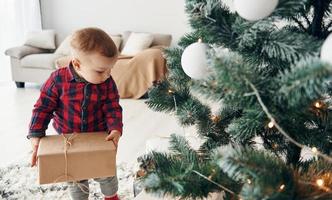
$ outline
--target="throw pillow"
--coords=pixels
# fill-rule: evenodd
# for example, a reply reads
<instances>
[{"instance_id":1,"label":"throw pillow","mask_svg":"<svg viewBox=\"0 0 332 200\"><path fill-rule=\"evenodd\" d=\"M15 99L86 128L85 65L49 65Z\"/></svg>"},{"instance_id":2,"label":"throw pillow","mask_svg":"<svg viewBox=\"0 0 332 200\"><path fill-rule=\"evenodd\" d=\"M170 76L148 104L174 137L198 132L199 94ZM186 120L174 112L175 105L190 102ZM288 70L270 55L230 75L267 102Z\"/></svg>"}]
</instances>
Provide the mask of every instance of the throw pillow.
<instances>
[{"instance_id":1,"label":"throw pillow","mask_svg":"<svg viewBox=\"0 0 332 200\"><path fill-rule=\"evenodd\" d=\"M59 58L55 61L55 65L57 69L64 67L67 67L69 64L72 58L71 56L66 56Z\"/></svg>"},{"instance_id":2,"label":"throw pillow","mask_svg":"<svg viewBox=\"0 0 332 200\"><path fill-rule=\"evenodd\" d=\"M70 46L71 38L72 35L70 35L66 37L61 43L54 53L57 54L66 55L70 55L71 51L70 52L71 48Z\"/></svg>"},{"instance_id":3,"label":"throw pillow","mask_svg":"<svg viewBox=\"0 0 332 200\"><path fill-rule=\"evenodd\" d=\"M55 41L55 34L54 30L44 30L42 31L38 31L28 32L26 35L26 39L24 44L27 45L44 49L54 49L56 48Z\"/></svg>"},{"instance_id":4,"label":"throw pillow","mask_svg":"<svg viewBox=\"0 0 332 200\"><path fill-rule=\"evenodd\" d=\"M121 53L124 55L133 56L145 49L149 48L152 43L153 39L154 39L152 34L148 33L138 33L132 32L134 33L131 33Z\"/></svg>"},{"instance_id":5,"label":"throw pillow","mask_svg":"<svg viewBox=\"0 0 332 200\"><path fill-rule=\"evenodd\" d=\"M117 35L111 35L111 38L115 44L118 50L119 50L122 40L122 37Z\"/></svg>"}]
</instances>

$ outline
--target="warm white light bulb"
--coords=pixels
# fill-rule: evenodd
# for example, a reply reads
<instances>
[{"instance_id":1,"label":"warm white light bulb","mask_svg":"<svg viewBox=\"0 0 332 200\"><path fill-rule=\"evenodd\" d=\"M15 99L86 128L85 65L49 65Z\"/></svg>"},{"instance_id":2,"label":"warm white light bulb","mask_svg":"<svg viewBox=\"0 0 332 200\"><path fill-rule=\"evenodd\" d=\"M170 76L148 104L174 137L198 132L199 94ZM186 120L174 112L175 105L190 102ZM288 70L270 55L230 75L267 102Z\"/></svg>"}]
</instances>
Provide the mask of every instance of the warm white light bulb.
<instances>
[{"instance_id":1,"label":"warm white light bulb","mask_svg":"<svg viewBox=\"0 0 332 200\"><path fill-rule=\"evenodd\" d=\"M320 187L324 186L324 180L322 179L317 179L316 182L316 184Z\"/></svg>"},{"instance_id":2,"label":"warm white light bulb","mask_svg":"<svg viewBox=\"0 0 332 200\"><path fill-rule=\"evenodd\" d=\"M283 190L285 187L285 185L283 184L278 188L281 190Z\"/></svg>"},{"instance_id":3,"label":"warm white light bulb","mask_svg":"<svg viewBox=\"0 0 332 200\"><path fill-rule=\"evenodd\" d=\"M318 151L319 150L315 147L312 147L311 151L316 154Z\"/></svg>"},{"instance_id":4,"label":"warm white light bulb","mask_svg":"<svg viewBox=\"0 0 332 200\"><path fill-rule=\"evenodd\" d=\"M271 128L275 127L274 126L274 122L272 121L268 123L268 127Z\"/></svg>"},{"instance_id":5,"label":"warm white light bulb","mask_svg":"<svg viewBox=\"0 0 332 200\"><path fill-rule=\"evenodd\" d=\"M319 102L316 102L315 105L316 108L321 108L322 106L323 105Z\"/></svg>"}]
</instances>

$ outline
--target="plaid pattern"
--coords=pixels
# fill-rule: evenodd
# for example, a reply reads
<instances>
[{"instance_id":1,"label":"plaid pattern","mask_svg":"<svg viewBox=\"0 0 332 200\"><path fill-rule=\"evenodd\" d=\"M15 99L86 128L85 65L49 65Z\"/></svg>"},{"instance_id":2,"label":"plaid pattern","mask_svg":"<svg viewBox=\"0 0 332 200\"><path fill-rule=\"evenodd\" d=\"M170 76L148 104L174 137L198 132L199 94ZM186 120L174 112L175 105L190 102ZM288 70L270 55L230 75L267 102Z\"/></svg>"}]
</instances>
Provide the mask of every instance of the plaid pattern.
<instances>
[{"instance_id":1,"label":"plaid pattern","mask_svg":"<svg viewBox=\"0 0 332 200\"><path fill-rule=\"evenodd\" d=\"M63 133L103 131L119 130L122 134L122 109L119 103L119 95L114 81L111 77L101 84L92 84L79 77L76 73L71 64L67 67L59 69L52 73L48 80L42 85L40 96L34 107L30 124L28 137L43 137L50 121L53 117L53 125L55 129L59 134Z\"/></svg>"}]
</instances>

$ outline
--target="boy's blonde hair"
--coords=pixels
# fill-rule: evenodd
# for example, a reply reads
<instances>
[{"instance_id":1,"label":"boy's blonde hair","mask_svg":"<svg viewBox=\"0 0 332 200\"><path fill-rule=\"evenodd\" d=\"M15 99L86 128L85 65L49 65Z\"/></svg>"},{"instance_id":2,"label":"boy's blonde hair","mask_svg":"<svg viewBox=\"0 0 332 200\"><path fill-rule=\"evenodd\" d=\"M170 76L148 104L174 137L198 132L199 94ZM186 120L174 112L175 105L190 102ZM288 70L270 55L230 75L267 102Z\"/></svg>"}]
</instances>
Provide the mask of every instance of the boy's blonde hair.
<instances>
[{"instance_id":1,"label":"boy's blonde hair","mask_svg":"<svg viewBox=\"0 0 332 200\"><path fill-rule=\"evenodd\" d=\"M85 53L97 52L104 56L109 57L114 57L118 55L118 51L116 46L111 38L107 33L102 30L98 28L82 28L84 29L77 30L72 36L70 44L73 49L84 52Z\"/></svg>"}]
</instances>

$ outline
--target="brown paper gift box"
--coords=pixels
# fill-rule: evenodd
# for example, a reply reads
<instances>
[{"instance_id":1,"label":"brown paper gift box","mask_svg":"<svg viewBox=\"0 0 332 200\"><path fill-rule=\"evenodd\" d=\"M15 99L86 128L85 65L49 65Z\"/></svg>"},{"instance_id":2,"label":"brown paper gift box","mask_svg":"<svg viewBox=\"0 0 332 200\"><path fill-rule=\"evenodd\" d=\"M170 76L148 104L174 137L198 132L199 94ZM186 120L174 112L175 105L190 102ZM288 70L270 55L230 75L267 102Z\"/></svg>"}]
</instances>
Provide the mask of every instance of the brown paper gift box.
<instances>
[{"instance_id":1,"label":"brown paper gift box","mask_svg":"<svg viewBox=\"0 0 332 200\"><path fill-rule=\"evenodd\" d=\"M116 147L112 141L106 141L105 138L108 135L104 132L97 132L93 133L83 133L73 134L55 135L43 137L40 142L37 155L38 157L39 184L43 184L61 182L76 181L94 178L98 178L114 176L116 173ZM67 149L67 153L65 156L65 149ZM65 141L67 137L68 142ZM67 177L66 175L67 170Z\"/></svg>"}]
</instances>

